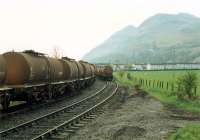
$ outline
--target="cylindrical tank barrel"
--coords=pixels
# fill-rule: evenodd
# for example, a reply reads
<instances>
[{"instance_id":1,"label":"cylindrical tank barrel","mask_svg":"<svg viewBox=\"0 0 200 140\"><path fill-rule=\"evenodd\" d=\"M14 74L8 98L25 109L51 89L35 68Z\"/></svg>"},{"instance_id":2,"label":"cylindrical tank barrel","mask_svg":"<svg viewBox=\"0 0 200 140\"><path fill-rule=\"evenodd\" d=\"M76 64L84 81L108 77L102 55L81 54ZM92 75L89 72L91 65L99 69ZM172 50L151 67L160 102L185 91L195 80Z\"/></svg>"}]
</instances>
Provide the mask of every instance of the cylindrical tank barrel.
<instances>
[{"instance_id":1,"label":"cylindrical tank barrel","mask_svg":"<svg viewBox=\"0 0 200 140\"><path fill-rule=\"evenodd\" d=\"M64 58L60 61L63 63L64 69L64 79L67 80L76 80L78 77L78 69L75 63L72 62L71 59L70 59L66 57L67 58Z\"/></svg>"},{"instance_id":2,"label":"cylindrical tank barrel","mask_svg":"<svg viewBox=\"0 0 200 140\"><path fill-rule=\"evenodd\" d=\"M94 64L90 64L91 69L92 73L92 76L94 76L95 72L95 65Z\"/></svg>"},{"instance_id":3,"label":"cylindrical tank barrel","mask_svg":"<svg viewBox=\"0 0 200 140\"><path fill-rule=\"evenodd\" d=\"M111 66L105 66L104 68L104 72L103 72L105 76L112 76L113 72L113 70Z\"/></svg>"},{"instance_id":4,"label":"cylindrical tank barrel","mask_svg":"<svg viewBox=\"0 0 200 140\"><path fill-rule=\"evenodd\" d=\"M79 74L79 79L85 78L84 68L83 67L80 62L75 61L73 62L77 65Z\"/></svg>"},{"instance_id":5,"label":"cylindrical tank barrel","mask_svg":"<svg viewBox=\"0 0 200 140\"><path fill-rule=\"evenodd\" d=\"M91 69L88 63L87 63L83 61L79 61L82 66L84 70L84 76L86 77L90 77L91 75Z\"/></svg>"},{"instance_id":6,"label":"cylindrical tank barrel","mask_svg":"<svg viewBox=\"0 0 200 140\"><path fill-rule=\"evenodd\" d=\"M4 58L1 54L0 56L0 86L2 84L5 78L6 72L6 63Z\"/></svg>"},{"instance_id":7,"label":"cylindrical tank barrel","mask_svg":"<svg viewBox=\"0 0 200 140\"><path fill-rule=\"evenodd\" d=\"M19 85L27 83L31 83L42 82L48 81L49 77L49 74L48 63L46 59L46 57L34 54L35 53L23 53L13 52L9 52L4 54L3 55L6 61L6 71L5 84L12 85Z\"/></svg>"},{"instance_id":8,"label":"cylindrical tank barrel","mask_svg":"<svg viewBox=\"0 0 200 140\"><path fill-rule=\"evenodd\" d=\"M89 73L89 77L92 77L93 76L93 72L91 64L87 63L87 65Z\"/></svg>"},{"instance_id":9,"label":"cylindrical tank barrel","mask_svg":"<svg viewBox=\"0 0 200 140\"><path fill-rule=\"evenodd\" d=\"M49 76L49 82L55 82L59 81L64 80L64 67L61 61L58 59L48 57L47 59L48 61L50 75Z\"/></svg>"},{"instance_id":10,"label":"cylindrical tank barrel","mask_svg":"<svg viewBox=\"0 0 200 140\"><path fill-rule=\"evenodd\" d=\"M76 66L76 61L72 60L70 62L70 66L72 70L73 73L72 78L73 80L77 80L79 77L79 69L77 65Z\"/></svg>"}]
</instances>

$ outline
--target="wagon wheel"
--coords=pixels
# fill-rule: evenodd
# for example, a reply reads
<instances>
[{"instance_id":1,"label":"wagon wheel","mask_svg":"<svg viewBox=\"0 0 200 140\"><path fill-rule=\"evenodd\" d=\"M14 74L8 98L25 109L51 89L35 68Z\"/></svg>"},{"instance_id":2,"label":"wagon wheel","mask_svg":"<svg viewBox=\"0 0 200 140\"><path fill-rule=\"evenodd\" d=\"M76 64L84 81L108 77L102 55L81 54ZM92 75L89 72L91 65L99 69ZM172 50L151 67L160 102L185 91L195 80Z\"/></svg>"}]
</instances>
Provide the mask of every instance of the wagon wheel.
<instances>
[{"instance_id":1,"label":"wagon wheel","mask_svg":"<svg viewBox=\"0 0 200 140\"><path fill-rule=\"evenodd\" d=\"M49 85L46 91L46 95L48 99L49 100L53 98L53 90L51 86Z\"/></svg>"},{"instance_id":2,"label":"wagon wheel","mask_svg":"<svg viewBox=\"0 0 200 140\"><path fill-rule=\"evenodd\" d=\"M48 100L52 99L53 95L53 91L50 90L47 95L48 95Z\"/></svg>"},{"instance_id":3,"label":"wagon wheel","mask_svg":"<svg viewBox=\"0 0 200 140\"><path fill-rule=\"evenodd\" d=\"M40 97L40 101L43 101L41 102L46 101L50 98L49 97L48 93L44 92L41 92Z\"/></svg>"},{"instance_id":4,"label":"wagon wheel","mask_svg":"<svg viewBox=\"0 0 200 140\"><path fill-rule=\"evenodd\" d=\"M35 96L33 92L32 92L28 94L27 102L30 106L31 105L37 102L38 101L36 96Z\"/></svg>"},{"instance_id":5,"label":"wagon wheel","mask_svg":"<svg viewBox=\"0 0 200 140\"><path fill-rule=\"evenodd\" d=\"M3 100L1 104L3 109L3 110L7 110L10 104L10 99L9 95L5 95Z\"/></svg>"},{"instance_id":6,"label":"wagon wheel","mask_svg":"<svg viewBox=\"0 0 200 140\"><path fill-rule=\"evenodd\" d=\"M66 91L65 93L66 89L66 88L67 87L63 86L59 88L59 93L61 96L65 95Z\"/></svg>"}]
</instances>

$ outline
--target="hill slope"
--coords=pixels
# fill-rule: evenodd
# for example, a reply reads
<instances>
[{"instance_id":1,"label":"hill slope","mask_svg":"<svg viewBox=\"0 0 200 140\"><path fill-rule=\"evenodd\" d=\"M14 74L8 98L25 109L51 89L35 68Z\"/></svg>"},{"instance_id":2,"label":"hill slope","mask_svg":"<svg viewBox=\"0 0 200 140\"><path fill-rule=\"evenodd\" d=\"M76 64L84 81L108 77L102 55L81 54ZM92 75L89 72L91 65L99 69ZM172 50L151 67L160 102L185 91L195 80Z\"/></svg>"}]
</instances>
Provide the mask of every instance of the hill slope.
<instances>
[{"instance_id":1,"label":"hill slope","mask_svg":"<svg viewBox=\"0 0 200 140\"><path fill-rule=\"evenodd\" d=\"M100 45L95 48L83 57L84 60L95 63L149 63L156 63L179 62L200 62L200 18L193 16L193 15L181 13L181 14L172 15L170 14L158 14L149 18L142 23L138 28L132 26L128 26L119 31L115 33L108 39Z\"/></svg>"}]
</instances>

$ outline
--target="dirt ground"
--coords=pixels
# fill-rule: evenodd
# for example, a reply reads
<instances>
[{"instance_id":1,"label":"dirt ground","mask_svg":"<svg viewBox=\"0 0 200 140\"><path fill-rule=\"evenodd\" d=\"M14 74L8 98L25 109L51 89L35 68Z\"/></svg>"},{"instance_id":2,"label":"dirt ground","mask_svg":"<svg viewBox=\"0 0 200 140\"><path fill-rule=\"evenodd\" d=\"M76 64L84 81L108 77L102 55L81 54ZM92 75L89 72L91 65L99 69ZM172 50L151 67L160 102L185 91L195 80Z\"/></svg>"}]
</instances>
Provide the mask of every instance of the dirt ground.
<instances>
[{"instance_id":1,"label":"dirt ground","mask_svg":"<svg viewBox=\"0 0 200 140\"><path fill-rule=\"evenodd\" d=\"M121 88L118 93L118 96L115 97L109 105L105 106L104 113L99 116L95 119L91 121L84 127L78 130L71 138L71 140L163 140L168 138L169 134L177 129L177 128L182 127L189 123L195 123L200 122L200 118L193 118L192 119L193 115L183 112L172 109L162 104L157 100L152 98L142 91L137 92L133 90L128 90L125 88Z\"/></svg>"}]
</instances>

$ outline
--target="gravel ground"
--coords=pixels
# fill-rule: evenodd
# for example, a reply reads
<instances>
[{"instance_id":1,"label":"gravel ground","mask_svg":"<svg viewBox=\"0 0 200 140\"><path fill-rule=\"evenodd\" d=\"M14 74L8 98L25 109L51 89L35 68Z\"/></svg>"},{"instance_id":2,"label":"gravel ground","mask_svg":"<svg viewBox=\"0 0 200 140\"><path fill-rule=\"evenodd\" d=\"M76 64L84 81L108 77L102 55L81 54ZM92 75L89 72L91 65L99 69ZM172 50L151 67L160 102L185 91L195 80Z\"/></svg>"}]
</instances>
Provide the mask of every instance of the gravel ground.
<instances>
[{"instance_id":1,"label":"gravel ground","mask_svg":"<svg viewBox=\"0 0 200 140\"><path fill-rule=\"evenodd\" d=\"M133 90L128 90L124 88L121 88L118 93L118 96L113 99L111 103L104 108L105 109L104 113L97 118L91 121L84 127L76 132L76 134L71 137L71 140L162 140L167 139L168 135L177 128L182 127L189 123L195 122L200 122L200 119L190 119L185 116L179 112L178 113L179 117L173 117L176 116L176 112L172 111L167 108L157 100L149 96L143 91L136 92ZM180 117L181 114L184 117Z\"/></svg>"}]
</instances>

